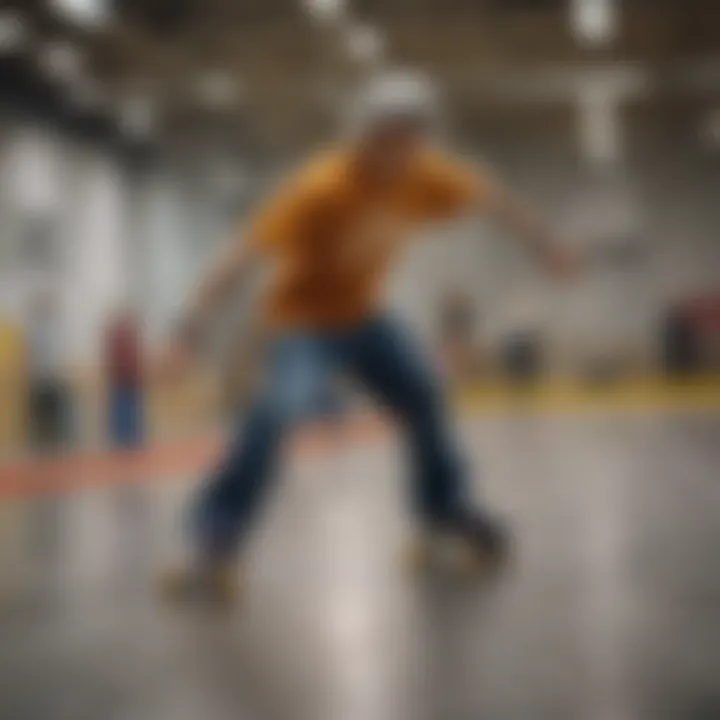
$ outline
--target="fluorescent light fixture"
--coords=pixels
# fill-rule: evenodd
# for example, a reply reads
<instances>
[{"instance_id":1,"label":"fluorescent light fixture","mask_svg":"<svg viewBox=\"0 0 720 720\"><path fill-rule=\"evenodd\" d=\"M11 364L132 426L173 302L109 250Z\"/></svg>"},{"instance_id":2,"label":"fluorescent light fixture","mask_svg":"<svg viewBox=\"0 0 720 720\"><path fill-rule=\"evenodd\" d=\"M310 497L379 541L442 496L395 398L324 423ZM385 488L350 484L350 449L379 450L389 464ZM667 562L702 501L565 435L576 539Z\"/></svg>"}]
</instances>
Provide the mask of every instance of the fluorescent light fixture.
<instances>
[{"instance_id":1,"label":"fluorescent light fixture","mask_svg":"<svg viewBox=\"0 0 720 720\"><path fill-rule=\"evenodd\" d=\"M49 0L49 7L58 17L75 24L88 27L99 26L107 23L110 17L110 4L109 0Z\"/></svg>"},{"instance_id":2,"label":"fluorescent light fixture","mask_svg":"<svg viewBox=\"0 0 720 720\"><path fill-rule=\"evenodd\" d=\"M28 29L22 17L18 12L11 10L0 11L0 55L10 54L23 49L27 43L28 37Z\"/></svg>"},{"instance_id":3,"label":"fluorescent light fixture","mask_svg":"<svg viewBox=\"0 0 720 720\"><path fill-rule=\"evenodd\" d=\"M339 20L343 16L346 6L345 0L304 0L303 4L307 12L315 19L324 22L330 22Z\"/></svg>"},{"instance_id":4,"label":"fluorescent light fixture","mask_svg":"<svg viewBox=\"0 0 720 720\"><path fill-rule=\"evenodd\" d=\"M240 87L238 83L230 74L219 71L214 71L207 74L200 78L197 85L197 94L201 101L209 107L222 108L231 106L239 100L240 96Z\"/></svg>"},{"instance_id":5,"label":"fluorescent light fixture","mask_svg":"<svg viewBox=\"0 0 720 720\"><path fill-rule=\"evenodd\" d=\"M381 35L378 30L371 26L365 25L353 25L349 29L345 40L348 54L354 60L360 63L372 63L377 61L381 58L383 51L383 40Z\"/></svg>"},{"instance_id":6,"label":"fluorescent light fixture","mask_svg":"<svg viewBox=\"0 0 720 720\"><path fill-rule=\"evenodd\" d=\"M597 45L612 41L617 33L617 12L615 0L570 0L570 22L573 33L578 40L585 44Z\"/></svg>"}]
</instances>

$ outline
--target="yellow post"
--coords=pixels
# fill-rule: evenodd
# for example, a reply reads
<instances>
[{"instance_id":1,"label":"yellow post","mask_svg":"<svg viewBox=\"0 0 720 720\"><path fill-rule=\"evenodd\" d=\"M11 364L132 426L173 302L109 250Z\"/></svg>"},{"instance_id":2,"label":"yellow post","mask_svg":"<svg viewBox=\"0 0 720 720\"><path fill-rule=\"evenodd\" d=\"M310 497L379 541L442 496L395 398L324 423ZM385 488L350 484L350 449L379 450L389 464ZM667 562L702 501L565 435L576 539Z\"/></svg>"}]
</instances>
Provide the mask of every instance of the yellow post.
<instances>
[{"instance_id":1,"label":"yellow post","mask_svg":"<svg viewBox=\"0 0 720 720\"><path fill-rule=\"evenodd\" d=\"M0 453L5 454L17 451L27 443L27 381L25 344L23 334L20 327L0 317L0 396L3 400L0 404Z\"/></svg>"}]
</instances>

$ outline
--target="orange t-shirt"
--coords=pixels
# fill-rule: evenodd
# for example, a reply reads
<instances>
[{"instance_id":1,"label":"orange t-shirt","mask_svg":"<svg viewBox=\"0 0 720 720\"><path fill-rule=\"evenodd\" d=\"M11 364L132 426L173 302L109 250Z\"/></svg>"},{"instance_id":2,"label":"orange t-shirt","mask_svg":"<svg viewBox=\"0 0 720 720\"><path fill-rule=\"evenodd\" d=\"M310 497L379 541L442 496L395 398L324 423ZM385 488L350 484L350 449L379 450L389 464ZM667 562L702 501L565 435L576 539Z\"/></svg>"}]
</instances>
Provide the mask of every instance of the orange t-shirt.
<instances>
[{"instance_id":1,"label":"orange t-shirt","mask_svg":"<svg viewBox=\"0 0 720 720\"><path fill-rule=\"evenodd\" d=\"M352 325L371 315L378 305L382 286L391 259L409 233L424 222L452 217L483 200L487 185L482 175L429 150L422 154L393 186L378 190L368 186L359 174L350 154L342 152L325 154L310 162L259 212L251 226L251 239L261 251L271 253L275 262L275 274L266 305L266 319L274 327L328 328Z\"/></svg>"}]
</instances>

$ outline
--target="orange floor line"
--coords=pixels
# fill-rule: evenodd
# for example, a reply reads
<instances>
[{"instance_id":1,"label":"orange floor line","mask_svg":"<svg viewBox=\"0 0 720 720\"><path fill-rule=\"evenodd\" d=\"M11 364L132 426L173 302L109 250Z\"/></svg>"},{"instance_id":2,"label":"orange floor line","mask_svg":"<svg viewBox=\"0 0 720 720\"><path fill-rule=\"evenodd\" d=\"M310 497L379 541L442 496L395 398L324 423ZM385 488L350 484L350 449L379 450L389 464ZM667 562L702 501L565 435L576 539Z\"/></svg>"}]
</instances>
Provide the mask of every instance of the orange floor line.
<instances>
[{"instance_id":1,"label":"orange floor line","mask_svg":"<svg viewBox=\"0 0 720 720\"><path fill-rule=\"evenodd\" d=\"M216 435L206 435L169 443L165 443L133 451L102 451L86 453L73 453L50 459L32 458L0 466L0 499L76 491L87 488L152 481L161 478L199 474L212 468L222 450L222 439ZM379 437L388 424L379 417L374 415L362 415L335 427L314 426L303 429L293 440L293 451L306 455L325 451L334 443L348 441L360 441Z\"/></svg>"}]
</instances>

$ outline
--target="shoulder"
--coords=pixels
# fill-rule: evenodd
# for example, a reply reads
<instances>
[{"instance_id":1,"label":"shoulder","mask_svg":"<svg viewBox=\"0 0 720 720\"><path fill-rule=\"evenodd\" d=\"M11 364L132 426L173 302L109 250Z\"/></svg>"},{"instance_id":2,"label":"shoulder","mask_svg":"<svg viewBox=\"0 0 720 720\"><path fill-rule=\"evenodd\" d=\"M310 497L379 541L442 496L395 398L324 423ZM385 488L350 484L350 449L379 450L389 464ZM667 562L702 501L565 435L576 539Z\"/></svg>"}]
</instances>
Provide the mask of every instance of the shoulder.
<instances>
[{"instance_id":1,"label":"shoulder","mask_svg":"<svg viewBox=\"0 0 720 720\"><path fill-rule=\"evenodd\" d=\"M332 202L342 194L347 174L347 164L346 159L341 152L326 151L319 153L307 160L294 171L290 173L283 189L283 193L291 196L296 200L316 206L321 206Z\"/></svg>"},{"instance_id":2,"label":"shoulder","mask_svg":"<svg viewBox=\"0 0 720 720\"><path fill-rule=\"evenodd\" d=\"M430 148L422 153L414 169L413 180L417 210L424 217L430 219L444 219L477 209L488 197L490 182L485 172L474 163L465 158L434 148Z\"/></svg>"},{"instance_id":3,"label":"shoulder","mask_svg":"<svg viewBox=\"0 0 720 720\"><path fill-rule=\"evenodd\" d=\"M436 147L431 147L424 151L419 159L418 166L419 175L426 179L432 180L437 179L441 181L446 178L452 178L474 176L485 176L486 172L478 162L473 161L459 153L449 151Z\"/></svg>"},{"instance_id":4,"label":"shoulder","mask_svg":"<svg viewBox=\"0 0 720 720\"><path fill-rule=\"evenodd\" d=\"M283 243L300 232L324 222L333 213L328 211L337 205L338 188L336 180L342 163L340 158L329 154L321 154L305 162L293 171L288 172L255 214L252 227L260 246L268 247Z\"/></svg>"},{"instance_id":5,"label":"shoulder","mask_svg":"<svg viewBox=\"0 0 720 720\"><path fill-rule=\"evenodd\" d=\"M468 157L460 153L454 153L437 148L431 148L424 153L420 160L419 167L419 176L421 183L430 188L475 198L476 200L486 198L495 182L492 172L482 163L478 159Z\"/></svg>"}]
</instances>

